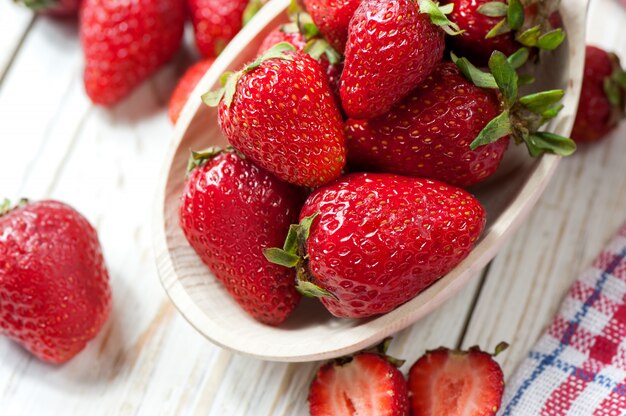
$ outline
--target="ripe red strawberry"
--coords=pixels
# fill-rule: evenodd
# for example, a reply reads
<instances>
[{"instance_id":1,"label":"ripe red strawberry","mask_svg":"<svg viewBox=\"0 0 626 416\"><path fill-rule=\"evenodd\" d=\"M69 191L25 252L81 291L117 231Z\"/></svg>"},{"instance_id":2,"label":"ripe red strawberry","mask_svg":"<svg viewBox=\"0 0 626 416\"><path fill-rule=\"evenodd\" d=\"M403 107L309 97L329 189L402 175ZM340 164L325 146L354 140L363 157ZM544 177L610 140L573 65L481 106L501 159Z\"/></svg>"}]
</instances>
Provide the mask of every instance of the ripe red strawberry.
<instances>
[{"instance_id":1,"label":"ripe red strawberry","mask_svg":"<svg viewBox=\"0 0 626 416\"><path fill-rule=\"evenodd\" d=\"M409 385L411 409L414 416L430 416L453 415L476 416L495 416L501 403L504 387L504 379L502 371L498 363L494 360L492 355L482 351L477 347L473 347L468 351L457 351L441 347L433 351L429 351L412 365L409 374ZM508 346L503 342L496 349L496 354Z\"/></svg>"},{"instance_id":2,"label":"ripe red strawberry","mask_svg":"<svg viewBox=\"0 0 626 416\"><path fill-rule=\"evenodd\" d=\"M87 94L94 103L109 106L118 102L171 59L180 46L185 18L185 5L179 0L136 0L130 3L113 0L84 0L81 8L80 25L80 32L85 58L84 82Z\"/></svg>"},{"instance_id":3,"label":"ripe red strawberry","mask_svg":"<svg viewBox=\"0 0 626 416\"><path fill-rule=\"evenodd\" d=\"M241 29L244 23L248 18L246 11L249 5L256 10L264 3L257 0L188 0L188 5L195 34L196 44L200 52L206 57L213 58L217 56L235 36ZM254 14L250 14L250 18Z\"/></svg>"},{"instance_id":4,"label":"ripe red strawberry","mask_svg":"<svg viewBox=\"0 0 626 416\"><path fill-rule=\"evenodd\" d=\"M342 416L365 415L390 416L409 416L409 404L407 384L402 374L397 367L404 362L385 356L385 350L389 340L384 340L381 352L367 351L358 353L353 356L339 358L324 365L319 369L309 391L310 416Z\"/></svg>"},{"instance_id":5,"label":"ripe red strawberry","mask_svg":"<svg viewBox=\"0 0 626 416\"><path fill-rule=\"evenodd\" d=\"M297 23L282 24L269 33L262 43L259 49L259 56L278 44L284 42L289 43L295 47L298 51L307 53L316 59L322 69L326 74L336 101L339 107L341 103L339 96L339 91L340 79L343 67L340 55L315 33L311 38L302 32ZM299 13L298 19L303 19L303 13Z\"/></svg>"},{"instance_id":6,"label":"ripe red strawberry","mask_svg":"<svg viewBox=\"0 0 626 416\"><path fill-rule=\"evenodd\" d=\"M232 145L253 161L285 181L298 185L315 187L326 183L339 176L345 163L345 149L342 120L327 79L319 64L307 54L293 50L293 45L281 43L239 72L231 75L222 90L204 95L205 102L209 105L219 105L219 121L221 129Z\"/></svg>"},{"instance_id":7,"label":"ripe red strawberry","mask_svg":"<svg viewBox=\"0 0 626 416\"><path fill-rule=\"evenodd\" d=\"M329 42L338 52L343 54L348 36L348 27L351 19L362 0L304 0L304 4L307 11L320 31Z\"/></svg>"},{"instance_id":8,"label":"ripe red strawberry","mask_svg":"<svg viewBox=\"0 0 626 416\"><path fill-rule=\"evenodd\" d=\"M361 318L388 312L412 298L448 272L467 256L480 236L485 224L485 212L478 201L465 191L439 182L388 174L357 173L344 176L310 195L300 213L301 225L293 228L298 232L298 243L281 249L265 250L266 257L274 262L298 269L298 289L304 294L321 297L322 302L331 313L339 317ZM291 234L286 241L294 241Z\"/></svg>"},{"instance_id":9,"label":"ripe red strawberry","mask_svg":"<svg viewBox=\"0 0 626 416\"><path fill-rule=\"evenodd\" d=\"M551 50L556 48L564 40L564 32L557 26L560 21L559 15L554 6L558 6L558 2L529 2L525 8L519 0L502 1L482 0L445 0L447 4L453 5L453 10L448 17L464 31L460 35L450 39L453 49L461 52L474 63L485 67L493 51L498 50L508 56L523 46L534 47Z\"/></svg>"},{"instance_id":10,"label":"ripe red strawberry","mask_svg":"<svg viewBox=\"0 0 626 416\"><path fill-rule=\"evenodd\" d=\"M418 5L413 0L369 0L361 3L350 22L346 47L344 70L342 74L340 94L343 108L349 117L360 119L372 118L385 113L426 78L442 58L444 47L444 30L432 23L428 14L420 12ZM430 3L445 20L445 15L429 0L421 0Z\"/></svg>"},{"instance_id":11,"label":"ripe red strawberry","mask_svg":"<svg viewBox=\"0 0 626 416\"><path fill-rule=\"evenodd\" d=\"M62 363L71 359L85 347L87 342L94 338L107 320L111 307L111 295L108 275L95 229L77 211L62 203L54 201L22 202L17 208L9 209L7 201L0 209L0 332L17 342L41 360L53 363Z\"/></svg>"},{"instance_id":12,"label":"ripe red strawberry","mask_svg":"<svg viewBox=\"0 0 626 416\"><path fill-rule=\"evenodd\" d=\"M78 13L81 1L82 0L15 0L16 2L21 3L32 10L38 13L41 13L58 17L75 17Z\"/></svg>"},{"instance_id":13,"label":"ripe red strawberry","mask_svg":"<svg viewBox=\"0 0 626 416\"><path fill-rule=\"evenodd\" d=\"M500 111L500 104L494 92L477 87L465 78L457 67L451 62L442 62L416 89L387 113L375 119L365 120L349 119L346 123L346 133L348 148L348 164L365 169L440 180L455 186L467 187L483 180L495 173L508 145L508 136L471 151L470 145L482 130Z\"/></svg>"},{"instance_id":14,"label":"ripe red strawberry","mask_svg":"<svg viewBox=\"0 0 626 416\"><path fill-rule=\"evenodd\" d=\"M206 152L194 154L189 175L186 181L180 207L180 223L188 242L216 277L244 310L260 322L271 325L277 325L283 322L296 306L300 298L294 286L294 272L272 264L263 257L262 249L280 244L291 223L297 218L302 199L299 189L280 181L270 174L232 152L220 153L212 149Z\"/></svg>"},{"instance_id":15,"label":"ripe red strawberry","mask_svg":"<svg viewBox=\"0 0 626 416\"><path fill-rule=\"evenodd\" d=\"M485 4L493 0L449 0L449 3L454 5L453 11L448 17L453 21L458 24L460 28L464 30L462 34L450 39L454 49L460 51L474 63L485 66L491 55L494 50L499 50L508 56L522 46L515 41L514 33L510 31L497 36L492 37L485 39L487 35L492 29L502 18L497 16L492 17L479 13L478 9Z\"/></svg>"},{"instance_id":16,"label":"ripe red strawberry","mask_svg":"<svg viewBox=\"0 0 626 416\"><path fill-rule=\"evenodd\" d=\"M600 139L614 129L625 114L626 98L626 73L621 67L616 55L593 46L586 46L584 75L579 106L572 133L572 138L578 142L593 141Z\"/></svg>"},{"instance_id":17,"label":"ripe red strawberry","mask_svg":"<svg viewBox=\"0 0 626 416\"><path fill-rule=\"evenodd\" d=\"M192 92L198 83L213 63L215 59L208 58L197 62L188 69L178 82L178 83L171 96L168 106L168 115L173 125L177 122L179 115Z\"/></svg>"}]
</instances>

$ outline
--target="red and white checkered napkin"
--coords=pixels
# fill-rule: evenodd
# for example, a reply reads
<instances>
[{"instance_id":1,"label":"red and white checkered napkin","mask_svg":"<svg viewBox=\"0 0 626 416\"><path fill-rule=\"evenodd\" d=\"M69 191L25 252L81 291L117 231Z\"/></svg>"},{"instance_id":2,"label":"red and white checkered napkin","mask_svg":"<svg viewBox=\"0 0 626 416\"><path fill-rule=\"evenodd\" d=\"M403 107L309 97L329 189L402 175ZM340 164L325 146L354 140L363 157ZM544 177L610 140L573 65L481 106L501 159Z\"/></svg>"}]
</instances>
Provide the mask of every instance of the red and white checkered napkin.
<instances>
[{"instance_id":1,"label":"red and white checkered napkin","mask_svg":"<svg viewBox=\"0 0 626 416\"><path fill-rule=\"evenodd\" d=\"M499 416L609 416L626 415L626 224L614 239L596 259L591 267L574 283L554 320L522 363L508 384Z\"/></svg>"}]
</instances>

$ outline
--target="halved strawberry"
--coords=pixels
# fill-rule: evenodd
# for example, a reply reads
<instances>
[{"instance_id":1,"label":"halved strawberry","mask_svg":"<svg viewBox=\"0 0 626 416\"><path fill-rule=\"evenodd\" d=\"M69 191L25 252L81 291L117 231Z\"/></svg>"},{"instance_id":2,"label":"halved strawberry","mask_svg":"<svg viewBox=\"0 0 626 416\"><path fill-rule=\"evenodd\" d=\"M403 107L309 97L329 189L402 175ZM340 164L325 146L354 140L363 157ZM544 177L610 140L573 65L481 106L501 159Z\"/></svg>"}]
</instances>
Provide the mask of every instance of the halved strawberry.
<instances>
[{"instance_id":1,"label":"halved strawberry","mask_svg":"<svg viewBox=\"0 0 626 416\"><path fill-rule=\"evenodd\" d=\"M457 415L470 416L482 416L495 415L500 406L504 389L504 379L502 371L498 363L493 359L493 355L482 351L477 347L473 347L466 351L451 350L441 347L433 351L429 351L412 366L409 373L409 384L411 408L414 416L453 416ZM507 343L502 343L496 347L495 355L507 347Z\"/></svg>"},{"instance_id":2,"label":"halved strawberry","mask_svg":"<svg viewBox=\"0 0 626 416\"><path fill-rule=\"evenodd\" d=\"M386 339L379 347L379 352L368 351L359 353L353 356L340 358L326 364L320 368L311 386L309 396L310 412L311 416L373 415L380 416L407 416L409 412L407 384L402 374L396 367L404 362L386 356L384 352L389 343L390 339Z\"/></svg>"}]
</instances>

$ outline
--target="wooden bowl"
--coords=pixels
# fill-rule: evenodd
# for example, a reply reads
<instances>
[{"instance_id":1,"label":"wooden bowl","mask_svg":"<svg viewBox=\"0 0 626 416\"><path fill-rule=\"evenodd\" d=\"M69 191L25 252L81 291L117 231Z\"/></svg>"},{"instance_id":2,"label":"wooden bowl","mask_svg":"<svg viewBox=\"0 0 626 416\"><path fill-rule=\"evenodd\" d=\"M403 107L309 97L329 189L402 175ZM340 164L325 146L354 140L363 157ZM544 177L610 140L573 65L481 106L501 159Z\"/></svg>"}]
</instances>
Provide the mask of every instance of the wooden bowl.
<instances>
[{"instance_id":1,"label":"wooden bowl","mask_svg":"<svg viewBox=\"0 0 626 416\"><path fill-rule=\"evenodd\" d=\"M484 235L469 256L448 274L412 300L382 316L361 320L333 318L317 300L306 299L281 327L271 327L259 323L247 315L230 297L186 242L178 222L179 197L182 192L189 150L227 144L217 124L216 110L202 104L199 97L206 91L217 88L219 76L226 71L239 69L247 62L253 59L262 40L274 28L287 20L285 10L291 0L272 0L238 35L223 52L200 82L183 111L175 130L175 138L163 169L164 177L158 196L154 218L156 260L162 283L172 301L187 320L205 337L224 348L268 360L297 362L332 358L362 349L410 325L433 310L456 293L484 268L525 219L546 186L559 162L559 157L547 156L534 160L527 156L526 150L514 145L508 153L496 177L472 190L488 211L488 222ZM569 136L577 106L584 60L585 2L578 0L563 0L561 11L568 37L564 45L555 52L543 56L537 72L545 86L566 89L563 112L549 125L550 131Z\"/></svg>"}]
</instances>

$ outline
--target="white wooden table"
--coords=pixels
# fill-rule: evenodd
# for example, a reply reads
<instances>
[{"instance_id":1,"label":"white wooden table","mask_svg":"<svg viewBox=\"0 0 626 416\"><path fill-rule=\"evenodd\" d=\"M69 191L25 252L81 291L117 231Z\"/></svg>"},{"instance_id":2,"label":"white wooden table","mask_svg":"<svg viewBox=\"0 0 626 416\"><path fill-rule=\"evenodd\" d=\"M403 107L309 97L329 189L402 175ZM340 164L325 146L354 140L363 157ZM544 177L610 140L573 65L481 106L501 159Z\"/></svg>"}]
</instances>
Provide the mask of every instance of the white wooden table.
<instances>
[{"instance_id":1,"label":"white wooden table","mask_svg":"<svg viewBox=\"0 0 626 416\"><path fill-rule=\"evenodd\" d=\"M233 354L211 344L194 331L171 305L159 283L152 252L150 215L159 173L172 131L164 111L169 94L187 59L184 53L112 111L92 106L85 96L81 82L82 60L76 24L38 17L6 0L0 0L0 196L61 199L75 206L98 228L111 276L114 300L113 316L98 337L77 358L62 367L43 364L6 339L0 339L0 415L109 415L126 414L294 415L307 414L307 387L319 363L295 364L271 363ZM504 339L512 347L499 357L506 375L510 375L549 320L572 280L590 261L626 217L626 122L601 144L581 148L576 155L564 161L527 223L481 275L439 310L396 336L390 353L409 360L404 369L427 349L439 346L466 347L477 344L490 349ZM618 52L626 62L626 11L614 0L592 0L588 40Z\"/></svg>"}]
</instances>

